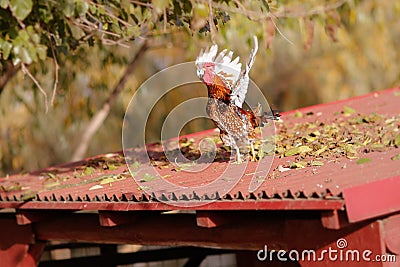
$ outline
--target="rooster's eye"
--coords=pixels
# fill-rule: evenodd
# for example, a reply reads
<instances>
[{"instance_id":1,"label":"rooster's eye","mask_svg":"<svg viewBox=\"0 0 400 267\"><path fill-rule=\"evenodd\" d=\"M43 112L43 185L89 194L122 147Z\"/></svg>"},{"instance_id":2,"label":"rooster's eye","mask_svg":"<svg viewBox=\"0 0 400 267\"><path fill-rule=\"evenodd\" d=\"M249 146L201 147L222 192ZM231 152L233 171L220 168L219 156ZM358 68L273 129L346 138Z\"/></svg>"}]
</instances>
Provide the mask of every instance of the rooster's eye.
<instances>
[{"instance_id":1,"label":"rooster's eye","mask_svg":"<svg viewBox=\"0 0 400 267\"><path fill-rule=\"evenodd\" d=\"M204 75L204 69L202 68L198 68L197 70L197 74L199 78L202 78Z\"/></svg>"}]
</instances>

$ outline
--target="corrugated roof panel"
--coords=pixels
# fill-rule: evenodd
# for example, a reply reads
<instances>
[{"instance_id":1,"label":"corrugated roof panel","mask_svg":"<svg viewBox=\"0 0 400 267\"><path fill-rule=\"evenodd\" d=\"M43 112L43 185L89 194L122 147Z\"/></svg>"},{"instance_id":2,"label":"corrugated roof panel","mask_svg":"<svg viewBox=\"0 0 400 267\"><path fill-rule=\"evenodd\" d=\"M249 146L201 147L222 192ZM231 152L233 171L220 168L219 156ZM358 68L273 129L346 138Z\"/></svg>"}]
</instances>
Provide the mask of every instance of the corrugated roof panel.
<instances>
[{"instance_id":1,"label":"corrugated roof panel","mask_svg":"<svg viewBox=\"0 0 400 267\"><path fill-rule=\"evenodd\" d=\"M337 102L313 106L281 114L284 122L275 125L282 141L278 139L281 155L287 153L286 157L274 157L270 170L265 162L249 162L245 169L239 164L230 164L224 159L230 153L226 152L202 172L188 172L183 169L171 166L161 160L153 162L157 167L152 167L139 162L144 153L138 149L134 169L138 184L132 178L121 152L102 155L82 161L49 168L31 173L0 178L0 207L6 207L8 202L31 201L39 203L45 201L68 203L72 201L97 202L104 209L108 209L104 203L125 202L143 202L154 201L151 194L145 192L149 189L159 187L159 180L154 179L154 170L169 183L185 187L185 189L165 193L163 200L209 200L219 199L218 201L240 200L252 202L268 199L290 199L294 200L315 199L342 199L343 189L400 175L399 161L395 160L400 153L399 146L393 138L399 130L400 108L398 104L400 99L400 88L395 88L381 92ZM333 137L323 155L317 158L301 154L289 156L290 147L283 147L294 140L312 148L315 154L316 147L325 145L317 143L318 135L331 131L332 125L336 125L332 131L338 131L347 136L338 136L333 132ZM217 135L211 130L186 136L185 142L197 142L202 138ZM306 130L315 129L314 134L308 135L301 131L288 142L286 134L293 135L292 130L297 128ZM161 157L159 144L149 146L153 158ZM250 182L254 176L261 185L253 192L249 191ZM392 138L382 147L373 143L378 139L385 143L387 135ZM229 167L226 176L217 182L214 181ZM239 182L231 189L232 181L237 178ZM357 135L362 135L364 144L360 144ZM391 133L385 133L386 125L390 125ZM266 162L272 157L262 159ZM382 127L379 131L373 127ZM206 189L201 187L208 184Z\"/></svg>"}]
</instances>

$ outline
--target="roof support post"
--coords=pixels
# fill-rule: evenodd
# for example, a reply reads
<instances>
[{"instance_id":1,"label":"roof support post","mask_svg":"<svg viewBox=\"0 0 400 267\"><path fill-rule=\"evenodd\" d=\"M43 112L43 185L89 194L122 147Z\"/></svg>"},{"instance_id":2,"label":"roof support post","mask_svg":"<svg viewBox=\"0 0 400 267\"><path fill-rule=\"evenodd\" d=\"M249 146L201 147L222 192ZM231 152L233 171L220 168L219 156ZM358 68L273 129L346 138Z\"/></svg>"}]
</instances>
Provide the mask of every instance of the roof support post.
<instances>
[{"instance_id":1,"label":"roof support post","mask_svg":"<svg viewBox=\"0 0 400 267\"><path fill-rule=\"evenodd\" d=\"M396 255L397 255L397 261L400 266L400 213L397 214L384 219L383 222L384 227L385 239L386 246L390 252Z\"/></svg>"},{"instance_id":2,"label":"roof support post","mask_svg":"<svg viewBox=\"0 0 400 267\"><path fill-rule=\"evenodd\" d=\"M99 211L99 222L101 226L110 227L128 223L132 223L140 217L137 213L128 212L110 211Z\"/></svg>"},{"instance_id":3,"label":"roof support post","mask_svg":"<svg viewBox=\"0 0 400 267\"><path fill-rule=\"evenodd\" d=\"M2 231L0 241L0 263L4 266L33 267L37 265L43 252L45 246L45 242L35 242L32 229L30 225L18 225L15 218L10 217L8 218L1 218L0 223L0 228Z\"/></svg>"},{"instance_id":4,"label":"roof support post","mask_svg":"<svg viewBox=\"0 0 400 267\"><path fill-rule=\"evenodd\" d=\"M337 230L349 225L348 219L345 212L343 211L334 210L330 210L328 211L322 211L321 214L321 221L323 226L328 229L332 229Z\"/></svg>"},{"instance_id":5,"label":"roof support post","mask_svg":"<svg viewBox=\"0 0 400 267\"><path fill-rule=\"evenodd\" d=\"M197 226L201 227L210 228L217 227L228 223L233 220L231 212L215 211L196 211L196 218Z\"/></svg>"},{"instance_id":6,"label":"roof support post","mask_svg":"<svg viewBox=\"0 0 400 267\"><path fill-rule=\"evenodd\" d=\"M389 257L385 246L384 237L384 229L382 221L375 221L361 228L341 237L338 239L313 251L307 250L299 251L300 265L305 267L324 266L361 266L360 265L367 267L381 267L394 266L387 262L379 262L379 257ZM294 252L293 255L297 255Z\"/></svg>"}]
</instances>

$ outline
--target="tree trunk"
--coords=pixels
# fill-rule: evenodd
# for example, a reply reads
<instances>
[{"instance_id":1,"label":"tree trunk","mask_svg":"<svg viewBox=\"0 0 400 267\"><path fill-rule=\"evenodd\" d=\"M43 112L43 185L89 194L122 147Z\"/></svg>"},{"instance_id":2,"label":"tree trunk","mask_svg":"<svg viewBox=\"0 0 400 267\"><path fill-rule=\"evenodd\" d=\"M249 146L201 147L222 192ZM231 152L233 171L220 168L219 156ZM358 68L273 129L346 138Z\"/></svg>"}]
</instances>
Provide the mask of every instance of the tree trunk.
<instances>
[{"instance_id":1,"label":"tree trunk","mask_svg":"<svg viewBox=\"0 0 400 267\"><path fill-rule=\"evenodd\" d=\"M140 48L133 59L129 64L126 69L124 73L114 88L109 96L103 104L101 108L92 118L83 133L82 138L76 149L73 154L71 160L74 161L80 160L84 157L86 153L91 140L93 136L101 126L107 117L114 103L116 98L122 90L125 84L129 77L133 72L148 48L146 41Z\"/></svg>"}]
</instances>

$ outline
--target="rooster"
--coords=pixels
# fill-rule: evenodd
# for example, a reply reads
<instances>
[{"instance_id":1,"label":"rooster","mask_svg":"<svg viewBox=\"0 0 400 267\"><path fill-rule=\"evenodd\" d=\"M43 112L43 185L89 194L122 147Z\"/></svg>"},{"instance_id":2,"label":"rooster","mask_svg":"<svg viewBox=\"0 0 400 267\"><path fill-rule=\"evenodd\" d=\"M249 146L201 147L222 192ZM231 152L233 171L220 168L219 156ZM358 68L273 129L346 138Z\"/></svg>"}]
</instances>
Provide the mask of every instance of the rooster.
<instances>
[{"instance_id":1,"label":"rooster","mask_svg":"<svg viewBox=\"0 0 400 267\"><path fill-rule=\"evenodd\" d=\"M236 150L236 160L238 163L242 162L241 158L240 149L247 149L250 145L252 160L256 161L256 156L254 148L254 144L256 136L255 128L262 126L266 123L268 119L277 119L279 115L272 114L272 116L262 112L260 103L254 111L250 110L244 110L242 107L248 89L249 81L249 72L253 65L258 48L258 41L256 36L253 36L254 46L251 52L249 60L242 72L242 65L239 61L239 56L232 60L233 52L225 49L217 55L218 50L218 46L214 45L204 51L202 50L196 60L197 74L201 81L205 83L208 89L208 102L206 108L207 114L220 130L220 137L224 144Z\"/></svg>"}]
</instances>

